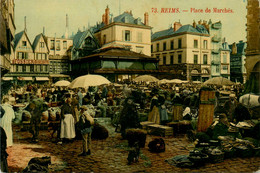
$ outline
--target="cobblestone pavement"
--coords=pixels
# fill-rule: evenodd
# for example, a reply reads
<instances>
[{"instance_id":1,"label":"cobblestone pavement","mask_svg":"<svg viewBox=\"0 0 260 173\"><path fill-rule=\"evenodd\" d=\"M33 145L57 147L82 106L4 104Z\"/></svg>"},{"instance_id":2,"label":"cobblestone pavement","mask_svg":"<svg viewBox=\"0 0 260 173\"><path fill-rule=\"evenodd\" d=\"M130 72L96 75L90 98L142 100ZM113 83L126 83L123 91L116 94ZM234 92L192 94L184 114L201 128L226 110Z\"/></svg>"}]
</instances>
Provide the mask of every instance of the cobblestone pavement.
<instances>
[{"instance_id":1,"label":"cobblestone pavement","mask_svg":"<svg viewBox=\"0 0 260 173\"><path fill-rule=\"evenodd\" d=\"M30 143L29 136L31 135L27 132L23 132L16 128L14 130L14 145L7 150L8 154L8 163L10 172L21 172L27 165L31 158L36 157L51 156L52 163L49 167L51 172L254 172L260 169L260 157L244 158L237 158L227 159L223 162L214 164L208 163L203 167L190 169L186 168L179 168L169 164L164 161L177 155L188 154L191 146L191 144L185 136L173 137L164 137L166 145L166 151L162 153L149 153L147 145L155 136L148 135L145 148L141 148L141 154L139 162L127 166L127 160L128 152L126 148L127 144L127 140L121 140L121 137L119 133L115 133L113 127L108 125L107 121L103 120L99 120L99 122L108 128L110 136L105 140L92 140L92 152L90 156L78 157L77 155L81 153L82 141L77 140L72 143L69 143L60 145L54 142L51 138L51 133L47 130L40 131L39 143L35 144Z\"/></svg>"}]
</instances>

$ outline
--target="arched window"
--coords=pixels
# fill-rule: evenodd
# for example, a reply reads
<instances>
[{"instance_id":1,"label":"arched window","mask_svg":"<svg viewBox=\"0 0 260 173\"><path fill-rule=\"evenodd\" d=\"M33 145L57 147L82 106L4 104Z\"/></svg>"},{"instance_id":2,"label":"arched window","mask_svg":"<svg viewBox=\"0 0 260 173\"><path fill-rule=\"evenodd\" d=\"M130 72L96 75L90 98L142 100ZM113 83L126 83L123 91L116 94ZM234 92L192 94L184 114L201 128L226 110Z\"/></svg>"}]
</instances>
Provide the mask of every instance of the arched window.
<instances>
[{"instance_id":1,"label":"arched window","mask_svg":"<svg viewBox=\"0 0 260 173\"><path fill-rule=\"evenodd\" d=\"M203 69L202 72L202 74L209 74L209 71L207 69Z\"/></svg>"}]
</instances>

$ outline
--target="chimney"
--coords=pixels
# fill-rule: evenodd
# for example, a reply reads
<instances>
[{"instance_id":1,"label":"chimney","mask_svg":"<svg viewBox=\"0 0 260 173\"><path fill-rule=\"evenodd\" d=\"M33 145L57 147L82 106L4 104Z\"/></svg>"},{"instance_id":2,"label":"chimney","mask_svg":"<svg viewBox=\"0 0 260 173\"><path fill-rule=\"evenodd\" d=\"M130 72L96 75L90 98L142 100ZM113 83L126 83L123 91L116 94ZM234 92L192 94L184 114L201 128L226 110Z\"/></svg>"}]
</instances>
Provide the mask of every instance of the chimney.
<instances>
[{"instance_id":1,"label":"chimney","mask_svg":"<svg viewBox=\"0 0 260 173\"><path fill-rule=\"evenodd\" d=\"M202 25L200 24L202 24L201 20L197 22L199 23L198 24Z\"/></svg>"},{"instance_id":2,"label":"chimney","mask_svg":"<svg viewBox=\"0 0 260 173\"><path fill-rule=\"evenodd\" d=\"M105 10L105 24L108 25L109 23L109 8L107 4L107 8Z\"/></svg>"},{"instance_id":3,"label":"chimney","mask_svg":"<svg viewBox=\"0 0 260 173\"><path fill-rule=\"evenodd\" d=\"M178 30L182 25L180 22L175 22L174 25L174 32Z\"/></svg>"},{"instance_id":4,"label":"chimney","mask_svg":"<svg viewBox=\"0 0 260 173\"><path fill-rule=\"evenodd\" d=\"M232 54L237 54L237 47L235 41L232 45Z\"/></svg>"},{"instance_id":5,"label":"chimney","mask_svg":"<svg viewBox=\"0 0 260 173\"><path fill-rule=\"evenodd\" d=\"M102 17L102 22L105 23L105 14L103 14Z\"/></svg>"},{"instance_id":6,"label":"chimney","mask_svg":"<svg viewBox=\"0 0 260 173\"><path fill-rule=\"evenodd\" d=\"M193 22L193 28L196 28L196 23L194 19Z\"/></svg>"},{"instance_id":7,"label":"chimney","mask_svg":"<svg viewBox=\"0 0 260 173\"><path fill-rule=\"evenodd\" d=\"M43 27L43 33L42 33L44 37L45 35L45 27Z\"/></svg>"},{"instance_id":8,"label":"chimney","mask_svg":"<svg viewBox=\"0 0 260 173\"><path fill-rule=\"evenodd\" d=\"M27 32L26 21L26 16L24 16L24 31Z\"/></svg>"},{"instance_id":9,"label":"chimney","mask_svg":"<svg viewBox=\"0 0 260 173\"><path fill-rule=\"evenodd\" d=\"M69 31L68 26L68 14L66 14L66 22L65 35L64 34L65 38L68 38L68 31L69 33L68 29Z\"/></svg>"},{"instance_id":10,"label":"chimney","mask_svg":"<svg viewBox=\"0 0 260 173\"><path fill-rule=\"evenodd\" d=\"M148 16L148 12L145 12L144 15L144 25L149 25Z\"/></svg>"},{"instance_id":11,"label":"chimney","mask_svg":"<svg viewBox=\"0 0 260 173\"><path fill-rule=\"evenodd\" d=\"M131 9L129 13L132 17L133 15L132 16L132 11Z\"/></svg>"}]
</instances>

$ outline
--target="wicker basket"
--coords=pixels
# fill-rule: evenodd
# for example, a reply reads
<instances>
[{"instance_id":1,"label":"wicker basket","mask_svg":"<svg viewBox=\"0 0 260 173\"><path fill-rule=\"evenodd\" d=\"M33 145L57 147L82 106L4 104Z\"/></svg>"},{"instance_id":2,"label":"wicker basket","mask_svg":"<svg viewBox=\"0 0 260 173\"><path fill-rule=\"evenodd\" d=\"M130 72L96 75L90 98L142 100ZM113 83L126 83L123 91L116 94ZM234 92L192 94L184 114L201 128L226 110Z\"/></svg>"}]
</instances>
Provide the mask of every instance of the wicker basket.
<instances>
[{"instance_id":1,"label":"wicker basket","mask_svg":"<svg viewBox=\"0 0 260 173\"><path fill-rule=\"evenodd\" d=\"M208 161L209 157L208 155L197 150L193 150L195 151L191 151L189 156L188 159L192 162L193 162L195 166L201 166L206 165L204 164Z\"/></svg>"},{"instance_id":2,"label":"wicker basket","mask_svg":"<svg viewBox=\"0 0 260 173\"><path fill-rule=\"evenodd\" d=\"M217 151L219 152L215 152L216 150L217 149L213 149L209 154L209 159L211 163L218 163L223 162L224 158L224 152L223 152L219 150Z\"/></svg>"}]
</instances>

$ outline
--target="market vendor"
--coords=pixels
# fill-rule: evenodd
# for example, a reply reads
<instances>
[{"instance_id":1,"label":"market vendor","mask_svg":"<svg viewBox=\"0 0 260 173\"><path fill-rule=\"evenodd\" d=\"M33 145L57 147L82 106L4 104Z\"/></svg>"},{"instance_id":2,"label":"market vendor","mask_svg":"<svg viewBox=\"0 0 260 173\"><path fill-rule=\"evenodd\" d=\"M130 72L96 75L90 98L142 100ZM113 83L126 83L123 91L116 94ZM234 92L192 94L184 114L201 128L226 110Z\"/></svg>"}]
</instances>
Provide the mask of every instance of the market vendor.
<instances>
[{"instance_id":1,"label":"market vendor","mask_svg":"<svg viewBox=\"0 0 260 173\"><path fill-rule=\"evenodd\" d=\"M237 108L238 102L236 99L235 94L230 94L229 96L229 100L225 102L224 107L225 112L229 121L232 122L234 118L234 113L236 106Z\"/></svg>"},{"instance_id":2,"label":"market vendor","mask_svg":"<svg viewBox=\"0 0 260 173\"><path fill-rule=\"evenodd\" d=\"M126 133L126 129L132 128L136 128L140 127L140 123L138 114L136 106L133 100L135 100L134 99L130 97L125 100L124 106L121 112L120 117L121 132L122 137L125 138Z\"/></svg>"},{"instance_id":3,"label":"market vendor","mask_svg":"<svg viewBox=\"0 0 260 173\"><path fill-rule=\"evenodd\" d=\"M32 138L32 142L38 142L39 128L40 128L41 120L42 113L48 109L47 103L46 105L43 101L43 100L38 98L34 95L33 95L31 100L32 100L29 104L25 109L31 113L30 128L29 132L33 135Z\"/></svg>"}]
</instances>

